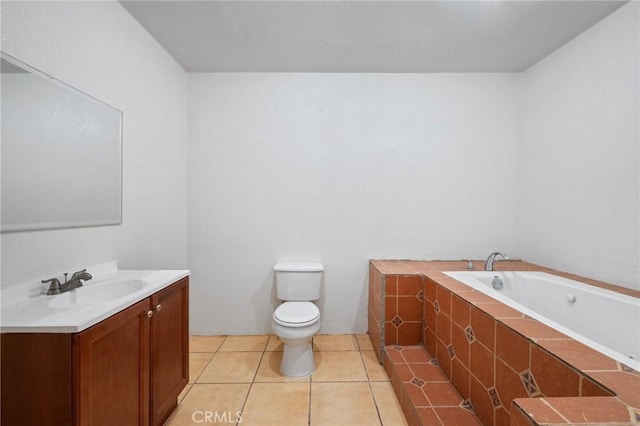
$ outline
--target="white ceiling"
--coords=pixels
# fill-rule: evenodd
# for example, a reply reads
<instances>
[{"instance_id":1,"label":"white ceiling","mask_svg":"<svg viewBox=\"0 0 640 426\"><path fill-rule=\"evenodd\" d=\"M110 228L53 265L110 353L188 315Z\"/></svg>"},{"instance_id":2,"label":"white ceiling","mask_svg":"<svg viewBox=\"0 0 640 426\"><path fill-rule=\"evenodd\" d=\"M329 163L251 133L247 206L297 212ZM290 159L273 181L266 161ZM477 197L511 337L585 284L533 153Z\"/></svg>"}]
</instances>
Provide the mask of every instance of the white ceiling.
<instances>
[{"instance_id":1,"label":"white ceiling","mask_svg":"<svg viewBox=\"0 0 640 426\"><path fill-rule=\"evenodd\" d=\"M260 1L120 0L124 7L177 61L187 72L519 72L526 69L623 5L627 1L505 1L487 0L465 1L444 0L436 1L368 1L358 0L336 1L326 0Z\"/></svg>"}]
</instances>

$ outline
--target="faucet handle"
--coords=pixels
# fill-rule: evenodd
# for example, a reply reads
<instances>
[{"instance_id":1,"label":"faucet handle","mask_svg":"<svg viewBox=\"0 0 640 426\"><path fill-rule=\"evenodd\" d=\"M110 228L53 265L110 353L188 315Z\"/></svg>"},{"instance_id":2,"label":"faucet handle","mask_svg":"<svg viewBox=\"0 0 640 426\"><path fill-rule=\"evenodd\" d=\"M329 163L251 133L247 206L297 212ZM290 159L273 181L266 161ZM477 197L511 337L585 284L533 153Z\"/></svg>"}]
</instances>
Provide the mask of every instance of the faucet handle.
<instances>
[{"instance_id":1,"label":"faucet handle","mask_svg":"<svg viewBox=\"0 0 640 426\"><path fill-rule=\"evenodd\" d=\"M48 290L47 291L47 295L57 294L60 292L61 284L60 286L60 281L56 278L50 278L52 279L42 280L41 282L46 284L47 283L51 283Z\"/></svg>"},{"instance_id":2,"label":"faucet handle","mask_svg":"<svg viewBox=\"0 0 640 426\"><path fill-rule=\"evenodd\" d=\"M467 264L466 266L467 270L473 270L474 268L474 267L473 263L471 259L469 259L467 260Z\"/></svg>"}]
</instances>

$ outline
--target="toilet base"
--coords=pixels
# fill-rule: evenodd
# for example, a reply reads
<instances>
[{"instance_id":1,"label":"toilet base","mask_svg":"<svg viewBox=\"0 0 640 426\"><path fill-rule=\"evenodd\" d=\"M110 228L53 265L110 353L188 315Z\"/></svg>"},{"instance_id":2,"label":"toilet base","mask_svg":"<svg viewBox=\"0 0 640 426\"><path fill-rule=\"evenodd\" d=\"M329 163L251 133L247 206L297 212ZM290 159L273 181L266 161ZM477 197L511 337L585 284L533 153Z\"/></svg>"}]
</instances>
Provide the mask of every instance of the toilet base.
<instances>
[{"instance_id":1,"label":"toilet base","mask_svg":"<svg viewBox=\"0 0 640 426\"><path fill-rule=\"evenodd\" d=\"M311 339L304 341L290 341L284 343L283 357L280 366L280 372L285 376L297 378L300 377L306 377L312 374L315 369L315 365L314 356L311 344Z\"/></svg>"}]
</instances>

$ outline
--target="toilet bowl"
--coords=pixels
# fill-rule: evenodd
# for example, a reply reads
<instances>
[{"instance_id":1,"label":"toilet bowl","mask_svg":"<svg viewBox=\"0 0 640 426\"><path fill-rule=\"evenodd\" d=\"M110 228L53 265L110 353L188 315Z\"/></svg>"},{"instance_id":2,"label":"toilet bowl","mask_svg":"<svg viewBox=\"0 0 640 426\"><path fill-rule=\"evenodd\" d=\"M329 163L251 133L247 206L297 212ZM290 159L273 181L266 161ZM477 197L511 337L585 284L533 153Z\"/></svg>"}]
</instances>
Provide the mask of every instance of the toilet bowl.
<instances>
[{"instance_id":1,"label":"toilet bowl","mask_svg":"<svg viewBox=\"0 0 640 426\"><path fill-rule=\"evenodd\" d=\"M320 262L279 262L274 267L277 298L284 302L275 309L272 318L272 330L282 340L284 348L280 369L281 374L291 377L304 377L309 375L315 370L315 365L311 341L312 337L320 330L321 325L319 308L311 301L319 300L324 267Z\"/></svg>"},{"instance_id":2,"label":"toilet bowl","mask_svg":"<svg viewBox=\"0 0 640 426\"><path fill-rule=\"evenodd\" d=\"M283 356L280 367L281 374L290 377L304 377L309 375L315 370L315 365L311 341L312 337L320 330L321 325L319 309L312 302L284 302L274 311L272 327L273 331L282 341L284 345Z\"/></svg>"}]
</instances>

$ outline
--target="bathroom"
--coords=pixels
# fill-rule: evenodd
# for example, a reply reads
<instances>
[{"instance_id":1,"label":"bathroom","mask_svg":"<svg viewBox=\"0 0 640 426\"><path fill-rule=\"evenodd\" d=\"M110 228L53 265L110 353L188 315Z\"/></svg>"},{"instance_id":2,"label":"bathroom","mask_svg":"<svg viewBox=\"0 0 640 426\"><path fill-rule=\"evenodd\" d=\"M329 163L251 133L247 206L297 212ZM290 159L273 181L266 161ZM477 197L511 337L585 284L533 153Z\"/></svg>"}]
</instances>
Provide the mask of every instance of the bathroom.
<instances>
[{"instance_id":1,"label":"bathroom","mask_svg":"<svg viewBox=\"0 0 640 426\"><path fill-rule=\"evenodd\" d=\"M319 64L270 63L255 51L257 67L252 69L233 56L213 71L185 70L119 2L2 2L2 51L123 111L121 225L2 233L2 289L115 259L121 269L190 269L190 333L194 335L270 335L271 316L276 305L272 268L277 261L321 261L325 267L320 306L323 335L364 334L368 328L368 262L372 259L483 259L498 249L515 258L640 291L639 210L638 3L606 3L599 18L528 62L495 69L469 62L459 68L399 67L416 54L397 43L372 56L361 39L334 40L336 46L366 49ZM498 20L512 2L482 1L483 21ZM397 39L409 39L417 23L406 10L398 18ZM352 5L343 21L334 21L342 32L359 10ZM375 16L390 16L394 2L379 2L386 10L369 12ZM278 14L303 13L284 1ZM241 5L223 10L229 16L242 13ZM260 15L249 15L246 26L255 25ZM372 59L359 64L354 58Z\"/></svg>"}]
</instances>

